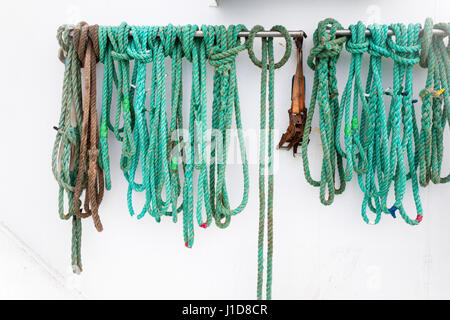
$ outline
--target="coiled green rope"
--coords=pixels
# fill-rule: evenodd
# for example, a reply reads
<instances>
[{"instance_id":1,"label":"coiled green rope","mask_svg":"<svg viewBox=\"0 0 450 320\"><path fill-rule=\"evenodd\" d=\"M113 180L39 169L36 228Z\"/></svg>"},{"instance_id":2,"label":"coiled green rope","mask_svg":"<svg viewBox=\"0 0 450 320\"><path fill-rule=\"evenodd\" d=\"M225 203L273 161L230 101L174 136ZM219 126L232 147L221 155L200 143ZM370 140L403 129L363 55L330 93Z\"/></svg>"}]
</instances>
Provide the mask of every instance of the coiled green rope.
<instances>
[{"instance_id":1,"label":"coiled green rope","mask_svg":"<svg viewBox=\"0 0 450 320\"><path fill-rule=\"evenodd\" d=\"M419 93L422 100L422 114L419 151L419 166L420 170L419 179L421 186L427 186L430 180L434 183L445 183L450 181L450 174L445 177L441 177L441 169L443 158L443 134L446 123L450 123L449 86L450 78L449 43L445 47L444 38L449 36L449 23L441 23L434 25L431 18L427 18L425 24L423 34L421 39L420 66L428 69L427 79L424 89ZM440 29L446 32L445 36L433 36L433 29Z\"/></svg>"},{"instance_id":2,"label":"coiled green rope","mask_svg":"<svg viewBox=\"0 0 450 320\"><path fill-rule=\"evenodd\" d=\"M319 181L312 179L310 171L308 157L308 143L302 143L302 155L305 177L311 185L320 187L320 200L324 205L328 205L333 202L335 194L341 194L345 189L346 184L345 180L342 156L337 150L335 141L336 137L336 121L339 111L339 105L336 74L336 64L346 38L336 38L336 31L343 28L335 19L328 18L320 22L313 36L314 47L310 52L307 62L311 69L314 70L314 76L310 107L308 110L303 137L303 141L308 142L310 133L312 119L317 104L319 105L320 125L320 130L323 153L323 158L321 170L321 177ZM340 182L339 188L336 188L335 174L336 170L336 163ZM328 190L328 197L326 194Z\"/></svg>"},{"instance_id":3,"label":"coiled green rope","mask_svg":"<svg viewBox=\"0 0 450 320\"><path fill-rule=\"evenodd\" d=\"M59 185L58 211L61 219L66 220L72 218L72 249L71 255L73 272L78 273L82 271L81 252L81 236L82 230L81 219L75 215L74 208L74 198L73 196L78 172L80 148L80 131L82 120L81 74L80 70L81 66L74 48L72 40L69 34L74 26L64 25L59 28L57 32L57 38L62 51L59 52L66 56L61 56L62 60L65 64L62 100L60 116L57 132L52 154L52 170L55 178ZM67 194L68 204L67 215L65 212L64 200L65 194Z\"/></svg>"},{"instance_id":4,"label":"coiled green rope","mask_svg":"<svg viewBox=\"0 0 450 320\"><path fill-rule=\"evenodd\" d=\"M283 56L279 62L275 63L274 60L273 38L262 38L262 56L261 60L257 59L253 50L253 43L257 32L264 30L262 26L258 25L252 28L247 42L249 57L255 65L261 68L260 132L259 181L259 221L258 244L258 266L257 289L257 299L262 299L263 274L264 248L264 229L266 212L267 210L267 242L266 299L271 300L272 270L273 240L273 161L274 119L274 70L283 66L289 58L291 53L292 43L288 32L284 27L278 25L271 28L271 31L277 31L281 33L286 41L286 50ZM268 177L267 180L267 199L265 190L266 180L266 156L267 160ZM266 155L266 134L268 146ZM268 112L268 126L266 122ZM267 99L269 104L267 109Z\"/></svg>"}]
</instances>

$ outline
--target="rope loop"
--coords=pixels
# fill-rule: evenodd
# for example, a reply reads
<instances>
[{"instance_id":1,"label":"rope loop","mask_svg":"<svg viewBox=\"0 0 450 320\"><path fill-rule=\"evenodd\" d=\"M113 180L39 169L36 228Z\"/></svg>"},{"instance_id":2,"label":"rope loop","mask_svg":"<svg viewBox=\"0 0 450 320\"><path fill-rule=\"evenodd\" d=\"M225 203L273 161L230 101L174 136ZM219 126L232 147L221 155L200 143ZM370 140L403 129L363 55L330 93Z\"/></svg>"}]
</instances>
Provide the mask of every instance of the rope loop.
<instances>
[{"instance_id":1,"label":"rope loop","mask_svg":"<svg viewBox=\"0 0 450 320\"><path fill-rule=\"evenodd\" d=\"M175 44L177 36L177 28L171 24L166 25L168 26L160 27L159 30L160 39L164 49L164 55L172 57L174 48L175 48Z\"/></svg>"},{"instance_id":2,"label":"rope loop","mask_svg":"<svg viewBox=\"0 0 450 320\"><path fill-rule=\"evenodd\" d=\"M58 28L57 33L57 39L60 46L64 53L64 57L66 55L72 43L70 37L70 31L75 27L72 25L63 25ZM61 56L60 59L64 64L64 60L61 59Z\"/></svg>"},{"instance_id":3,"label":"rope loop","mask_svg":"<svg viewBox=\"0 0 450 320\"><path fill-rule=\"evenodd\" d=\"M100 52L99 46L98 31L98 25L94 25L90 26L85 22L81 22L75 26L73 33L73 43L79 59L84 68L84 63L87 50L89 43L91 43L93 47L93 52L95 56L95 60L96 64L99 60Z\"/></svg>"},{"instance_id":4,"label":"rope loop","mask_svg":"<svg viewBox=\"0 0 450 320\"><path fill-rule=\"evenodd\" d=\"M292 42L290 36L288 32L284 27L280 25L276 25L271 28L270 31L276 31L280 32L283 36L286 42L286 49L284 53L282 58L278 62L274 64L274 68L276 69L280 68L286 63L290 56L292 47ZM250 58L255 65L263 69L262 62L256 56L253 49L254 41L257 33L265 29L260 25L256 25L251 29L250 34L246 43L247 45L248 53ZM266 68L268 69L269 67L267 64Z\"/></svg>"},{"instance_id":5,"label":"rope loop","mask_svg":"<svg viewBox=\"0 0 450 320\"><path fill-rule=\"evenodd\" d=\"M131 32L131 27L125 22L123 22L117 29L117 34L116 32L117 40L117 45L115 49L111 53L112 58L117 61L126 61L130 60L130 56L127 53L129 34L130 30Z\"/></svg>"},{"instance_id":6,"label":"rope loop","mask_svg":"<svg viewBox=\"0 0 450 320\"><path fill-rule=\"evenodd\" d=\"M394 61L400 64L405 65L413 65L419 63L419 58L418 53L420 50L420 44L412 44L404 43L404 40L398 40L403 38L407 40L411 33L406 30L406 26L403 24L397 23L399 24L392 24L389 28L394 32L396 39L395 43L391 36L387 39L387 43L392 53L391 56ZM414 29L415 36L413 37L418 38L418 34L420 30L420 24L416 24L409 27Z\"/></svg>"},{"instance_id":7,"label":"rope loop","mask_svg":"<svg viewBox=\"0 0 450 320\"><path fill-rule=\"evenodd\" d=\"M311 50L307 60L307 64L312 70L316 70L316 67L319 59L327 59L339 56L343 45L346 40L346 37L336 38L336 31L343 29L340 23L335 20L331 18L327 18L319 23L318 27L314 33L313 38L314 47Z\"/></svg>"},{"instance_id":8,"label":"rope loop","mask_svg":"<svg viewBox=\"0 0 450 320\"><path fill-rule=\"evenodd\" d=\"M187 25L182 27L181 41L184 55L189 62L192 62L193 57L192 54L194 43L195 32L199 30L197 25Z\"/></svg>"},{"instance_id":9,"label":"rope loop","mask_svg":"<svg viewBox=\"0 0 450 320\"><path fill-rule=\"evenodd\" d=\"M133 36L133 40L132 40L127 48L127 55L132 59L138 62L145 63L151 63L153 56L152 50L147 50L147 40L149 32L149 27L137 27L133 26L131 28Z\"/></svg>"},{"instance_id":10,"label":"rope loop","mask_svg":"<svg viewBox=\"0 0 450 320\"><path fill-rule=\"evenodd\" d=\"M388 27L385 25L372 24L372 25L367 26L371 33L371 37L369 39L369 45L368 52L371 56L378 57L390 57L391 53L387 47L386 43L388 36Z\"/></svg>"},{"instance_id":11,"label":"rope loop","mask_svg":"<svg viewBox=\"0 0 450 320\"><path fill-rule=\"evenodd\" d=\"M346 43L346 50L351 53L354 54L361 54L368 51L369 43L365 36L365 32L366 28L364 24L360 21L355 25L350 25L349 28L351 32L351 36L347 42Z\"/></svg>"}]
</instances>

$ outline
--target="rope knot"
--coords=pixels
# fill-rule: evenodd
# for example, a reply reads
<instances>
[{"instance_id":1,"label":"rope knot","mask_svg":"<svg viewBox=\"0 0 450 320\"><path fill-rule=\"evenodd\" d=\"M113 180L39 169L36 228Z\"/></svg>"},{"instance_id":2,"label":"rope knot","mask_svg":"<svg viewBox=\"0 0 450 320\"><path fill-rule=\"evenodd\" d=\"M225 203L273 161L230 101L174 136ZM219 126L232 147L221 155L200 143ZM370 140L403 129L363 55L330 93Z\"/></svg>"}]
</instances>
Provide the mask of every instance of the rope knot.
<instances>
[{"instance_id":1,"label":"rope knot","mask_svg":"<svg viewBox=\"0 0 450 320\"><path fill-rule=\"evenodd\" d=\"M209 62L212 66L214 66L216 70L222 73L226 73L230 70L231 66L235 61L235 59L238 53L247 47L244 45L238 45L238 46L223 50L220 46L214 46L212 49L212 53L210 57Z\"/></svg>"},{"instance_id":2,"label":"rope knot","mask_svg":"<svg viewBox=\"0 0 450 320\"><path fill-rule=\"evenodd\" d=\"M314 47L312 48L308 57L307 62L308 66L313 70L315 70L319 59L328 59L337 58L340 54L343 44L346 40L346 37L336 38L336 31L342 28L341 24L335 20L331 18L327 18L319 23L318 27L314 33L313 38Z\"/></svg>"},{"instance_id":3,"label":"rope knot","mask_svg":"<svg viewBox=\"0 0 450 320\"><path fill-rule=\"evenodd\" d=\"M366 28L364 24L360 21L355 25L351 25L349 28L351 32L352 35L346 43L346 50L353 54L361 54L368 51L369 43L370 42L366 40L365 33Z\"/></svg>"},{"instance_id":4,"label":"rope knot","mask_svg":"<svg viewBox=\"0 0 450 320\"><path fill-rule=\"evenodd\" d=\"M410 24L407 30L405 25L399 23L391 25L390 27L394 32L396 41L394 42L391 37L387 39L387 43L390 48L392 52L391 56L393 60L397 63L405 65L413 65L419 63L419 58L418 53L420 50L420 45L418 42L418 37L420 29L420 24Z\"/></svg>"},{"instance_id":5,"label":"rope knot","mask_svg":"<svg viewBox=\"0 0 450 320\"><path fill-rule=\"evenodd\" d=\"M75 26L73 34L73 41L74 47L76 51L82 66L84 67L85 60L88 50L91 50L91 54L93 53L95 57L95 62L98 63L100 56L100 52L98 34L99 25L94 25L90 26L85 22L81 22Z\"/></svg>"},{"instance_id":6,"label":"rope knot","mask_svg":"<svg viewBox=\"0 0 450 320\"><path fill-rule=\"evenodd\" d=\"M140 62L146 64L151 62L153 57L152 51L147 49L147 39L149 31L148 27L136 27L132 27L133 40L127 48L126 54L129 58L133 59L137 62Z\"/></svg>"}]
</instances>

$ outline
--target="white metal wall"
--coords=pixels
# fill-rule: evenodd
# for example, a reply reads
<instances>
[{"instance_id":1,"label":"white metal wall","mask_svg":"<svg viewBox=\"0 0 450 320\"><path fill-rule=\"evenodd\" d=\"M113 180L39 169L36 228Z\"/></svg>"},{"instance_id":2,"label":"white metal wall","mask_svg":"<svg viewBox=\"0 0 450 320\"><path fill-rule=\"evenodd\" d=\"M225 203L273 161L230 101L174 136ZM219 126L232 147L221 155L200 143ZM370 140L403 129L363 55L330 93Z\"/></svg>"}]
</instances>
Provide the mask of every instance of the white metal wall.
<instances>
[{"instance_id":1,"label":"white metal wall","mask_svg":"<svg viewBox=\"0 0 450 320\"><path fill-rule=\"evenodd\" d=\"M194 249L185 249L182 237L182 224L165 221L157 225L149 216L139 221L129 216L126 204L126 184L118 166L120 145L110 139L113 189L106 196L100 210L105 231L98 235L91 221L84 221L82 252L85 271L78 277L70 273L70 242L71 224L59 220L57 212L57 186L50 171L51 151L55 134L52 128L58 121L63 73L63 66L57 58L56 30L59 25L83 20L104 25L116 25L123 21L133 24L155 25L196 23L262 25L268 28L275 24L283 24L289 29L303 28L310 37L304 42L306 53L311 49L313 32L320 20L329 16L336 18L346 27L360 19L366 23L423 22L428 15L436 21L449 21L449 2L444 0L383 1L318 0L314 1L222 0L218 8L208 7L209 0L125 1L3 1L0 5L0 32L2 47L0 51L0 87L2 108L0 174L0 297L53 298L254 298L256 286L258 198L257 165L251 165L251 190L249 204L244 212L233 219L229 229L197 229ZM291 152L279 151L275 181L275 236L273 298L303 298L321 299L338 298L450 298L450 218L447 197L450 193L450 184L421 189L425 218L420 226L412 227L385 215L378 226L365 225L360 216L362 195L354 180L343 195L338 196L331 207L319 204L318 191L304 181L301 159L293 159ZM237 60L244 128L256 130L259 124L259 70L250 61L246 53L241 53ZM281 131L286 129L291 77L295 69L295 60L293 56L283 69L276 72L276 127ZM315 118L310 147L311 161L316 177L321 156L317 122ZM230 170L231 197L237 201L241 194L240 169L234 165ZM343 52L338 69L339 88L344 88L350 54ZM424 84L426 75L423 69L415 67L415 94ZM184 68L186 112L190 88L190 65ZM385 63L384 70L386 88L392 80L392 63ZM450 146L446 140L444 171L450 171ZM312 78L312 71L305 66L309 101ZM414 217L411 192L408 188L407 211ZM275 42L277 58L285 48L278 38ZM209 92L211 97L212 71L209 67ZM104 72L99 66L98 77Z\"/></svg>"}]
</instances>

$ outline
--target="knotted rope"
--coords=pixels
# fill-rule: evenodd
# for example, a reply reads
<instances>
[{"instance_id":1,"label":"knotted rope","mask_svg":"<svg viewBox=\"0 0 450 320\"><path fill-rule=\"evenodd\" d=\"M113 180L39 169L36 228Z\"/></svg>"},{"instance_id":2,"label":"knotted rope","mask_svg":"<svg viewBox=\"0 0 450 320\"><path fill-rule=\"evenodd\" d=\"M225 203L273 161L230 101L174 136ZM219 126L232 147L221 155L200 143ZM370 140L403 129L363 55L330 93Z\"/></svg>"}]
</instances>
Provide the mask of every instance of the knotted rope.
<instances>
[{"instance_id":1,"label":"knotted rope","mask_svg":"<svg viewBox=\"0 0 450 320\"><path fill-rule=\"evenodd\" d=\"M308 157L308 143L302 143L302 155L305 177L308 182L315 187L320 186L320 200L324 205L328 205L333 202L335 194L339 194L344 191L346 185L342 160L342 156L336 149L336 121L339 111L339 106L336 73L336 64L346 38L336 38L336 31L343 28L335 19L328 18L320 22L313 36L314 47L310 52L307 62L310 68L314 70L314 76L310 107L308 110L303 137L303 141L309 141L310 129L316 105L319 104L319 111L320 119L319 123L323 154L321 173L321 177L319 181L312 179L310 171ZM339 188L336 188L335 175L336 163L340 182ZM328 189L328 198L326 195Z\"/></svg>"},{"instance_id":2,"label":"knotted rope","mask_svg":"<svg viewBox=\"0 0 450 320\"><path fill-rule=\"evenodd\" d=\"M391 51L391 55L394 62L394 78L392 97L387 125L388 131L391 135L390 164L389 180L394 182L395 203L388 211L394 216L397 209L404 220L409 224L416 225L422 220L423 212L419 194L417 172L416 173L417 165L415 159L415 147L418 143L418 131L413 107L412 106L412 66L419 62L418 53L420 49L419 40L419 36L420 24L410 24L407 28L402 24L393 24L389 27L395 32L395 42L391 37L387 39L387 43ZM417 211L417 217L413 220L407 216L402 203L406 187L408 176L411 180L414 199ZM409 171L408 175L406 170L405 151L407 156ZM387 200L387 192L382 197L384 205ZM403 136L401 133L401 124L403 124Z\"/></svg>"},{"instance_id":3,"label":"knotted rope","mask_svg":"<svg viewBox=\"0 0 450 320\"><path fill-rule=\"evenodd\" d=\"M206 228L211 223L212 215L210 203L210 196L208 186L206 150L207 109L206 90L206 61L210 52L209 50L214 42L214 36L210 28L203 26L204 36L202 39L194 38L195 31L199 28L194 25L183 26L182 39L183 52L188 61L192 62L192 79L189 126L189 138L185 147L186 156L185 177L183 191L183 225L185 246L191 248L194 241L193 213L194 207L194 173L197 169L199 173L197 188L196 215L199 226ZM202 218L202 209L203 205L205 209L206 219Z\"/></svg>"},{"instance_id":4,"label":"knotted rope","mask_svg":"<svg viewBox=\"0 0 450 320\"><path fill-rule=\"evenodd\" d=\"M368 27L371 32L368 51L370 55L370 61L365 91L365 95L367 102L368 112L362 114L362 127L368 128L363 137L363 147L367 156L367 173L358 175L359 185L364 194L364 198L362 204L362 217L366 223L376 224L380 221L383 208L380 197L388 192L388 188L390 169L389 144L389 137L387 132L387 128L384 99L384 91L382 81L382 74L381 63L382 57L389 57L391 54L387 47L388 27L385 25L379 25L375 24ZM366 214L367 206L376 215L375 220L370 221Z\"/></svg>"},{"instance_id":5,"label":"knotted rope","mask_svg":"<svg viewBox=\"0 0 450 320\"><path fill-rule=\"evenodd\" d=\"M238 53L246 49L246 43L240 43L238 36L239 32L247 29L242 25L235 26L231 25L227 30L222 26L216 28L216 40L217 44L212 49L211 55L208 62L215 67L214 80L214 92L212 117L211 152L210 175L210 189L211 205L215 221L217 226L224 228L229 225L232 216L241 212L245 207L248 201L249 184L248 169L248 165L242 129L239 98L237 82L235 60ZM243 175L243 195L240 204L234 209L230 208L225 178L226 176L227 157L233 114L234 113L239 143ZM215 179L217 173L217 183Z\"/></svg>"},{"instance_id":6,"label":"knotted rope","mask_svg":"<svg viewBox=\"0 0 450 320\"><path fill-rule=\"evenodd\" d=\"M99 206L103 198L104 188L104 183L103 172L98 163L99 149L98 151L99 135L96 105L96 64L99 60L98 25L89 26L84 21L75 27L73 37L73 43L82 66L85 70L83 109L83 114L80 149L80 160L74 194L76 201L74 208L75 213L79 217L84 218L92 216L95 226L98 231L102 231L103 229L98 212ZM79 199L84 188L86 190L85 195L84 208L85 212L81 212L79 205L81 202Z\"/></svg>"},{"instance_id":7,"label":"knotted rope","mask_svg":"<svg viewBox=\"0 0 450 320\"><path fill-rule=\"evenodd\" d=\"M443 158L443 135L446 122L450 123L449 86L450 68L448 44L445 46L444 40L449 34L449 24L443 23L433 25L431 18L427 18L425 24L423 34L421 39L420 66L428 69L426 84L424 89L419 93L422 100L422 112L419 151L418 150L419 158L418 160L420 169L419 180L422 186L427 186L430 180L434 183L445 183L450 181L450 174L445 177L441 177L441 169ZM446 32L446 36L433 36L433 29L440 29Z\"/></svg>"},{"instance_id":8,"label":"knotted rope","mask_svg":"<svg viewBox=\"0 0 450 320\"><path fill-rule=\"evenodd\" d=\"M79 132L82 121L82 102L80 64L75 51L72 40L69 34L73 26L65 25L59 28L57 32L57 37L60 47L60 59L65 65L60 116L57 132L52 154L52 169L54 176L57 181L59 186L58 211L61 219L66 220L72 218L72 246L71 255L73 272L78 273L82 271L81 252L81 238L82 226L80 218L75 214L74 207L79 204L74 203L74 194L77 174L80 161L80 136ZM67 214L65 213L64 200L65 194L67 194L68 204Z\"/></svg>"},{"instance_id":9,"label":"knotted rope","mask_svg":"<svg viewBox=\"0 0 450 320\"><path fill-rule=\"evenodd\" d=\"M148 127L145 104L146 100L146 64L151 62L153 58L152 45L153 47L153 36L149 41L150 34L156 35L157 29L130 27L133 34L132 40L127 47L126 52L129 58L135 60L136 72L136 77L133 86L136 95L133 100L132 110L135 118L133 136L131 141L132 147L135 151L131 156L129 170L125 173L128 178L127 202L129 211L132 216L135 214L132 201L132 191L140 192L145 191L146 200L143 207L138 216L139 219L149 210L151 203L152 191L150 185L149 146L149 136ZM135 181L136 171L140 163L142 171L142 176L143 182L140 184Z\"/></svg>"},{"instance_id":10,"label":"knotted rope","mask_svg":"<svg viewBox=\"0 0 450 320\"><path fill-rule=\"evenodd\" d=\"M253 48L254 39L257 32L264 30L263 26L257 25L251 29L247 43L249 56L253 63L261 69L260 124L259 188L259 221L258 244L258 266L257 289L257 299L262 299L263 274L264 250L264 233L265 217L267 214L267 243L266 298L271 300L272 270L273 240L273 175L274 108L274 70L283 66L290 56L292 45L289 34L284 27L278 25L271 28L271 31L277 31L281 33L286 41L286 50L283 56L279 62L275 63L274 59L273 38L262 38L262 56L261 60L257 59L254 53ZM266 181L266 156L268 159L267 167L268 171L267 186L268 190L266 199L265 189ZM268 141L267 155L266 152L266 134ZM267 86L268 88L268 103L269 105L267 110ZM268 127L266 123L267 113L268 111Z\"/></svg>"},{"instance_id":11,"label":"knotted rope","mask_svg":"<svg viewBox=\"0 0 450 320\"><path fill-rule=\"evenodd\" d=\"M336 129L336 137L335 139L338 152L341 156L346 158L347 162L345 173L345 181L351 181L353 174L353 170L359 174L364 173L367 169L367 162L365 152L361 143L360 135L360 131L364 132L365 128L373 131L373 127L367 128L363 127L359 128L358 112L360 102L362 107L361 113L363 117L372 117L373 115L369 112L366 99L365 100L363 86L361 80L361 72L362 56L368 49L369 43L366 39L365 34L366 27L362 22L358 22L357 25L351 25L349 28L351 32L351 37L346 43L346 49L352 54L348 80L343 93L341 100ZM344 131L345 151L342 150L339 139L341 128L341 122L345 112L345 124ZM350 114L350 102L353 94L353 108L351 116ZM368 132L369 135L374 133Z\"/></svg>"}]
</instances>

